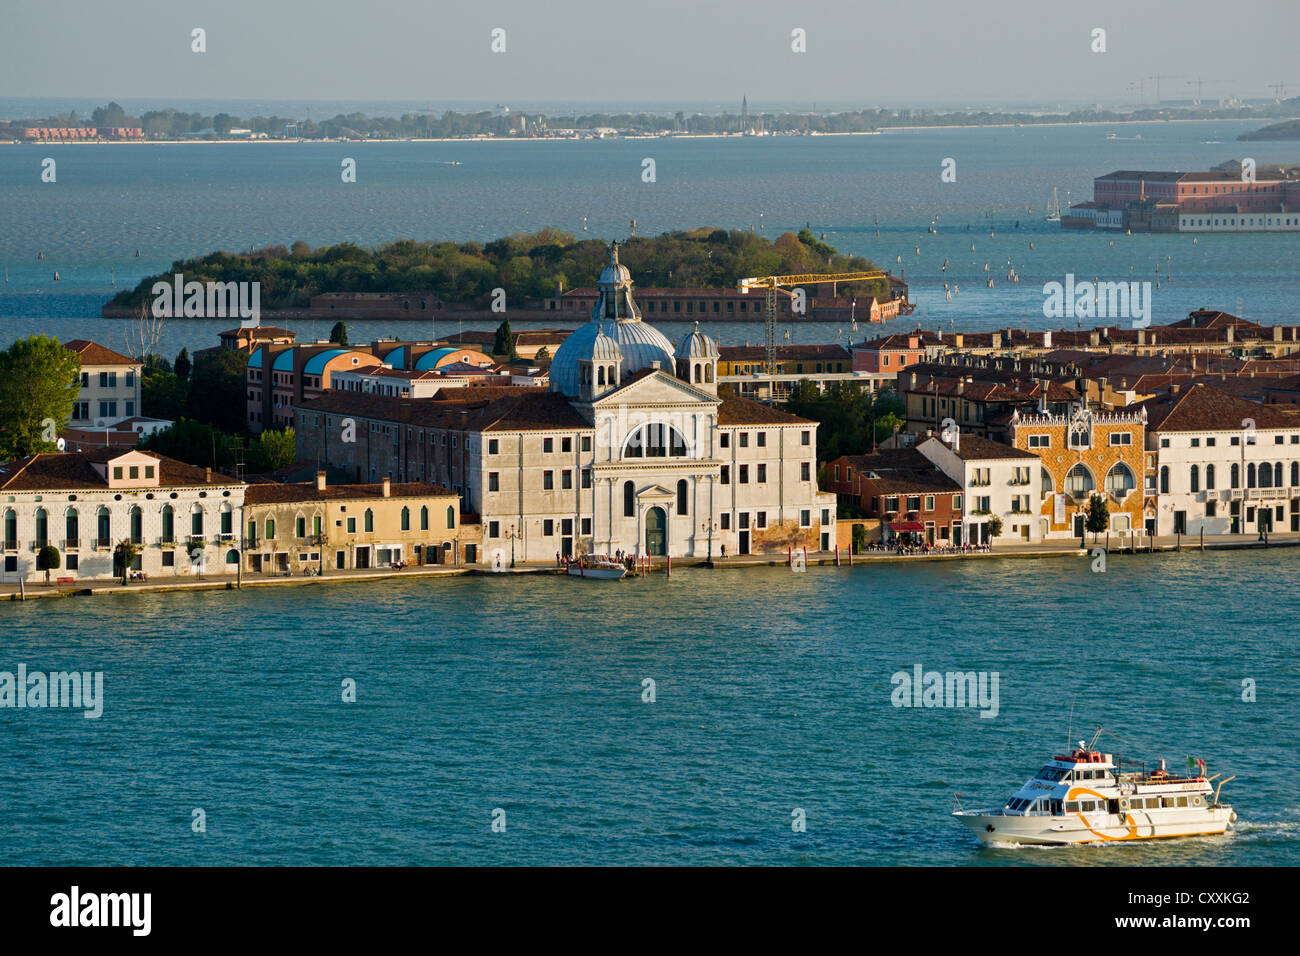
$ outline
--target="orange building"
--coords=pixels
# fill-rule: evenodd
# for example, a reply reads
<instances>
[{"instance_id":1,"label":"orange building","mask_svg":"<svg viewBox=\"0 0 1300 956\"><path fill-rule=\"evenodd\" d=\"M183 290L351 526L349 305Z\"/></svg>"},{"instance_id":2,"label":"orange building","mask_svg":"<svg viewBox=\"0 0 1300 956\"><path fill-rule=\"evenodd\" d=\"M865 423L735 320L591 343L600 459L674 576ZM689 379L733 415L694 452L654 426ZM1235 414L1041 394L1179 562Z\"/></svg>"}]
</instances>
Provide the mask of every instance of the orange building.
<instances>
[{"instance_id":1,"label":"orange building","mask_svg":"<svg viewBox=\"0 0 1300 956\"><path fill-rule=\"evenodd\" d=\"M1147 489L1149 471L1145 457L1146 410L1094 411L1075 406L1070 415L1014 412L1008 427L1013 447L1038 455L1042 464L1042 499L1039 510L1043 538L1078 538L1084 534L1089 501L1095 495L1104 495L1109 510L1109 533L1122 536L1147 530L1147 518L1155 519L1154 489Z\"/></svg>"}]
</instances>

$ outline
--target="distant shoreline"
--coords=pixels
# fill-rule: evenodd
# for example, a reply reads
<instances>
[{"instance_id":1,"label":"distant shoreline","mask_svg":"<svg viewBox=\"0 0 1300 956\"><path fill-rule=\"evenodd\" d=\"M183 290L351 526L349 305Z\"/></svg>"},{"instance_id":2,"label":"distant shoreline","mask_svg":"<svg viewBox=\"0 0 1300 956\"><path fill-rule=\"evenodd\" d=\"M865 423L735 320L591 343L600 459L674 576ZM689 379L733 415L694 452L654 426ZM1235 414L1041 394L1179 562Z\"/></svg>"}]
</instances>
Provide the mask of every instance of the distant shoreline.
<instances>
[{"instance_id":1,"label":"distant shoreline","mask_svg":"<svg viewBox=\"0 0 1300 956\"><path fill-rule=\"evenodd\" d=\"M568 143L600 140L751 139L792 139L873 136L894 132L943 130L1092 126L1118 126L1184 123L1247 122L1243 119L1182 118L1172 119L1057 121L1022 123L952 124L888 126L873 130L834 132L814 132L806 134L774 133L759 136L731 133L637 133L607 137L532 137L486 136L440 138L318 139L248 138L226 139L202 138L171 140L60 140L2 141L2 146L59 145L158 145L163 146L229 144L333 144L454 143L459 144L482 143L526 142Z\"/></svg>"}]
</instances>

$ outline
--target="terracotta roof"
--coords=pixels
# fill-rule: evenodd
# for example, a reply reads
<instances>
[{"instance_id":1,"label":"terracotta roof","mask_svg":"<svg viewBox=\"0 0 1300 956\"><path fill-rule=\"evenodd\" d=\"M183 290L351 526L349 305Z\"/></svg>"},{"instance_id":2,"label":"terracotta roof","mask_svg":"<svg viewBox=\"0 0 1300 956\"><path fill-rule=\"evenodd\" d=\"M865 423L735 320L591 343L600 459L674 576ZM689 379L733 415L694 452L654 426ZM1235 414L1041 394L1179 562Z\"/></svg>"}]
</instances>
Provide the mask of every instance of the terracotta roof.
<instances>
[{"instance_id":1,"label":"terracotta roof","mask_svg":"<svg viewBox=\"0 0 1300 956\"><path fill-rule=\"evenodd\" d=\"M959 436L958 447L954 449L951 442L947 442L937 435L931 437L953 450L957 457L964 461L1020 459L1039 459L1038 455L978 436L963 433Z\"/></svg>"},{"instance_id":2,"label":"terracotta roof","mask_svg":"<svg viewBox=\"0 0 1300 956\"><path fill-rule=\"evenodd\" d=\"M83 366L90 365L96 366L103 365L125 365L136 366L142 364L133 359L90 340L74 339L63 343L64 347L76 353L80 358Z\"/></svg>"},{"instance_id":3,"label":"terracotta roof","mask_svg":"<svg viewBox=\"0 0 1300 956\"><path fill-rule=\"evenodd\" d=\"M278 327L261 325L250 327L240 327L218 333L219 338L245 337L252 339L258 339L289 336L290 337L297 337L294 331Z\"/></svg>"},{"instance_id":4,"label":"terracotta roof","mask_svg":"<svg viewBox=\"0 0 1300 956\"><path fill-rule=\"evenodd\" d=\"M876 351L891 350L908 350L933 345L944 344L933 331L917 330L910 333L899 333L882 336L853 346L854 350L872 350ZM919 339L916 347L909 344L912 337Z\"/></svg>"},{"instance_id":5,"label":"terracotta roof","mask_svg":"<svg viewBox=\"0 0 1300 956\"><path fill-rule=\"evenodd\" d=\"M270 483L250 485L246 490L244 499L247 504L265 504L285 502L365 499L385 499L382 483L329 485L322 490L313 482L299 483ZM440 486L418 482L390 483L389 498L416 498L441 497L460 498L456 493Z\"/></svg>"},{"instance_id":6,"label":"terracotta roof","mask_svg":"<svg viewBox=\"0 0 1300 956\"><path fill-rule=\"evenodd\" d=\"M0 465L0 490L15 491L29 491L89 489L108 489L108 484L92 466L92 462L106 462L129 452L147 455L159 462L159 487L188 487L206 485L236 485L241 483L235 478L201 468L160 455L116 446L106 446L73 453L32 455Z\"/></svg>"},{"instance_id":7,"label":"terracotta roof","mask_svg":"<svg viewBox=\"0 0 1300 956\"><path fill-rule=\"evenodd\" d=\"M734 394L729 391L719 390L719 397L721 401L718 414L718 424L722 426L771 424L778 425L791 425L802 424L815 426L816 423L789 413Z\"/></svg>"},{"instance_id":8,"label":"terracotta roof","mask_svg":"<svg viewBox=\"0 0 1300 956\"><path fill-rule=\"evenodd\" d=\"M438 399L414 399L344 391L329 390L317 398L296 405L299 411L350 415L420 427L459 429L468 431L503 430L591 429L591 425L577 413L562 395L537 388L514 386L483 386L472 389L457 389L440 392Z\"/></svg>"},{"instance_id":9,"label":"terracotta roof","mask_svg":"<svg viewBox=\"0 0 1300 956\"><path fill-rule=\"evenodd\" d=\"M1197 384L1168 397L1149 400L1141 404L1148 410L1148 431L1240 431L1245 420L1253 420L1257 429L1272 428L1299 428L1300 421L1277 406L1262 404L1228 394L1211 385Z\"/></svg>"}]
</instances>

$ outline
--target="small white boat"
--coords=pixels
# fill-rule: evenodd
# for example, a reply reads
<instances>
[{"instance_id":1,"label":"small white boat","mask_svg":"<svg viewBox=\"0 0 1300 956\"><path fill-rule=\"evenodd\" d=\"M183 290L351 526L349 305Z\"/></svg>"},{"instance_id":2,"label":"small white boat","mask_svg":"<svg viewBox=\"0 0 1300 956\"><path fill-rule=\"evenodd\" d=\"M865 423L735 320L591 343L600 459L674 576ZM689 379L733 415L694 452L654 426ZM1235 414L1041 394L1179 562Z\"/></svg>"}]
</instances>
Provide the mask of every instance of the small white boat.
<instances>
[{"instance_id":1,"label":"small white boat","mask_svg":"<svg viewBox=\"0 0 1300 956\"><path fill-rule=\"evenodd\" d=\"M569 576L600 580L617 580L625 576L627 572L626 568L608 556L602 555L583 555L570 562L566 570Z\"/></svg>"},{"instance_id":2,"label":"small white boat","mask_svg":"<svg viewBox=\"0 0 1300 956\"><path fill-rule=\"evenodd\" d=\"M1223 834L1237 818L1232 806L1219 802L1219 791L1233 776L1220 781L1217 788L1211 785L1218 776L1206 778L1204 760L1191 761L1196 773L1183 776L1167 773L1163 759L1154 771L1123 771L1124 763L1094 749L1102 732L1100 728L1089 743L1082 742L1067 756L1055 756L1025 784L999 809L971 811L958 809L952 814L985 844L1052 845L1113 842Z\"/></svg>"},{"instance_id":3,"label":"small white boat","mask_svg":"<svg viewBox=\"0 0 1300 956\"><path fill-rule=\"evenodd\" d=\"M1052 198L1048 206L1048 211L1045 220L1051 222L1059 222L1061 219L1061 207L1059 199L1058 190L1054 187Z\"/></svg>"}]
</instances>

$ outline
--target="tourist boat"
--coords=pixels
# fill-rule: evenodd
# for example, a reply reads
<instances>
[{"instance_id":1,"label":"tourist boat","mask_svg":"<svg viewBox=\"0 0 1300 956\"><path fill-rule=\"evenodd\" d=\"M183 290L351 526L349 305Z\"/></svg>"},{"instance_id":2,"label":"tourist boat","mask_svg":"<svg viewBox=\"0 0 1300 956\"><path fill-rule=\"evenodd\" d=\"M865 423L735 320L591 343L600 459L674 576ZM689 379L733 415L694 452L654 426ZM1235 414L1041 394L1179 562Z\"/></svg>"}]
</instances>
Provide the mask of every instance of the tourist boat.
<instances>
[{"instance_id":1,"label":"tourist boat","mask_svg":"<svg viewBox=\"0 0 1300 956\"><path fill-rule=\"evenodd\" d=\"M1137 766L1096 750L1100 728L1089 743L1082 742L1067 756L1054 756L1035 776L1016 791L1002 808L986 810L954 810L953 815L987 845L1056 845L1109 842L1223 834L1237 817L1231 806L1219 802L1219 791L1233 776L1220 781L1217 787L1211 785L1218 776L1206 778L1204 760L1191 761L1196 775L1181 776L1167 772L1162 759L1154 771L1122 769Z\"/></svg>"},{"instance_id":2,"label":"tourist boat","mask_svg":"<svg viewBox=\"0 0 1300 956\"><path fill-rule=\"evenodd\" d=\"M1050 222L1059 222L1061 218L1061 208L1059 199L1058 190L1054 187L1052 199L1048 207L1048 212L1045 219Z\"/></svg>"},{"instance_id":3,"label":"tourist boat","mask_svg":"<svg viewBox=\"0 0 1300 956\"><path fill-rule=\"evenodd\" d=\"M627 573L626 568L608 556L602 555L583 555L568 564L567 574L576 577L603 580L615 580L623 578Z\"/></svg>"}]
</instances>

